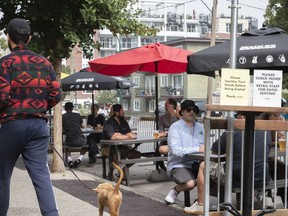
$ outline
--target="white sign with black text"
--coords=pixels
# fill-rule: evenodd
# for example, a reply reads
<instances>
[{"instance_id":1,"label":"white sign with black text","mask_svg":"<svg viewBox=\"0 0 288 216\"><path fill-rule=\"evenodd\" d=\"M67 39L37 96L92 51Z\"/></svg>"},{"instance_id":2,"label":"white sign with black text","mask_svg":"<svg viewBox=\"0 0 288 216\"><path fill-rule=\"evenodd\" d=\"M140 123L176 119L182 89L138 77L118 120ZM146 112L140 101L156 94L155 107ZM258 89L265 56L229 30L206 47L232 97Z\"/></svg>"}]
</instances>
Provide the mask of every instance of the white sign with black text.
<instances>
[{"instance_id":1,"label":"white sign with black text","mask_svg":"<svg viewBox=\"0 0 288 216\"><path fill-rule=\"evenodd\" d=\"M274 107L281 107L282 89L282 79L283 71L279 70L254 70L253 93L253 106Z\"/></svg>"}]
</instances>

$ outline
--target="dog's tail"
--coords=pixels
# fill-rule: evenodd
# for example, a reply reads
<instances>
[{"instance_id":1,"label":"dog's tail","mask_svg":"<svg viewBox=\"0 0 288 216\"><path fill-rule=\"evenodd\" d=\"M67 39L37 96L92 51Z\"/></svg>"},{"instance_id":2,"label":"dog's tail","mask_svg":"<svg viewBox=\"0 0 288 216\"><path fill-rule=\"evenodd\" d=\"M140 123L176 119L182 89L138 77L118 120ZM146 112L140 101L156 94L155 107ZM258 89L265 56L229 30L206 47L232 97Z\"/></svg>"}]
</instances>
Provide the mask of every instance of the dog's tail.
<instances>
[{"instance_id":1,"label":"dog's tail","mask_svg":"<svg viewBox=\"0 0 288 216\"><path fill-rule=\"evenodd\" d=\"M115 188L114 192L117 193L118 193L120 185L122 181L124 175L123 171L116 163L112 162L113 166L118 170L119 174L119 178L115 187Z\"/></svg>"}]
</instances>

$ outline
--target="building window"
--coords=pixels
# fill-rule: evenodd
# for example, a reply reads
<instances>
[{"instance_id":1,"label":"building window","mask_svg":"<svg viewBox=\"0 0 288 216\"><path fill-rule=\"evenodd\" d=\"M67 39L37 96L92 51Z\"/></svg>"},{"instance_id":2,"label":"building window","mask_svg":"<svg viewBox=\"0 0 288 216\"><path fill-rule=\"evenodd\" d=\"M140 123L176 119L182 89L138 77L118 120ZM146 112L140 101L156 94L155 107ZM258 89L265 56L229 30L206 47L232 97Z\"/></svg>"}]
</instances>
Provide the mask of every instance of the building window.
<instances>
[{"instance_id":1,"label":"building window","mask_svg":"<svg viewBox=\"0 0 288 216\"><path fill-rule=\"evenodd\" d=\"M123 107L124 111L127 111L129 109L129 105L127 100L123 100Z\"/></svg>"},{"instance_id":2,"label":"building window","mask_svg":"<svg viewBox=\"0 0 288 216\"><path fill-rule=\"evenodd\" d=\"M135 88L139 88L140 86L140 77L136 76L137 77L133 77L133 83L135 83L134 89Z\"/></svg>"},{"instance_id":3,"label":"building window","mask_svg":"<svg viewBox=\"0 0 288 216\"><path fill-rule=\"evenodd\" d=\"M160 83L161 87L167 87L168 85L168 75L161 75L160 78Z\"/></svg>"},{"instance_id":4,"label":"building window","mask_svg":"<svg viewBox=\"0 0 288 216\"><path fill-rule=\"evenodd\" d=\"M155 77L153 76L146 76L145 79L145 94L148 95L154 95L155 91Z\"/></svg>"},{"instance_id":5,"label":"building window","mask_svg":"<svg viewBox=\"0 0 288 216\"><path fill-rule=\"evenodd\" d=\"M164 37L144 37L146 38L142 37L141 38L141 43L142 47L144 45L146 45L154 43L159 42L159 43L164 42Z\"/></svg>"},{"instance_id":6,"label":"building window","mask_svg":"<svg viewBox=\"0 0 288 216\"><path fill-rule=\"evenodd\" d=\"M149 112L154 112L155 110L155 100L150 100L149 103Z\"/></svg>"},{"instance_id":7,"label":"building window","mask_svg":"<svg viewBox=\"0 0 288 216\"><path fill-rule=\"evenodd\" d=\"M243 31L243 24L238 24L237 27L237 33L242 33Z\"/></svg>"},{"instance_id":8,"label":"building window","mask_svg":"<svg viewBox=\"0 0 288 216\"><path fill-rule=\"evenodd\" d=\"M100 42L103 48L116 48L116 42L114 37L109 37L105 36L107 37L101 37L100 35Z\"/></svg>"},{"instance_id":9,"label":"building window","mask_svg":"<svg viewBox=\"0 0 288 216\"><path fill-rule=\"evenodd\" d=\"M121 37L121 49L128 49L136 47L138 47L138 42L137 44L136 38Z\"/></svg>"},{"instance_id":10,"label":"building window","mask_svg":"<svg viewBox=\"0 0 288 216\"><path fill-rule=\"evenodd\" d=\"M172 75L172 79L173 83L172 82L173 88L178 88L176 89L181 88L183 88L183 75L181 74L177 75Z\"/></svg>"},{"instance_id":11,"label":"building window","mask_svg":"<svg viewBox=\"0 0 288 216\"><path fill-rule=\"evenodd\" d=\"M198 25L194 24L187 23L187 32L197 32L197 26Z\"/></svg>"},{"instance_id":12,"label":"building window","mask_svg":"<svg viewBox=\"0 0 288 216\"><path fill-rule=\"evenodd\" d=\"M230 23L226 23L226 33L230 33L231 25Z\"/></svg>"},{"instance_id":13,"label":"building window","mask_svg":"<svg viewBox=\"0 0 288 216\"><path fill-rule=\"evenodd\" d=\"M237 33L242 33L243 31L243 24L238 24L237 27ZM226 23L226 32L229 33L231 32L231 23Z\"/></svg>"},{"instance_id":14,"label":"building window","mask_svg":"<svg viewBox=\"0 0 288 216\"><path fill-rule=\"evenodd\" d=\"M140 100L134 100L133 107L133 111L140 111Z\"/></svg>"}]
</instances>

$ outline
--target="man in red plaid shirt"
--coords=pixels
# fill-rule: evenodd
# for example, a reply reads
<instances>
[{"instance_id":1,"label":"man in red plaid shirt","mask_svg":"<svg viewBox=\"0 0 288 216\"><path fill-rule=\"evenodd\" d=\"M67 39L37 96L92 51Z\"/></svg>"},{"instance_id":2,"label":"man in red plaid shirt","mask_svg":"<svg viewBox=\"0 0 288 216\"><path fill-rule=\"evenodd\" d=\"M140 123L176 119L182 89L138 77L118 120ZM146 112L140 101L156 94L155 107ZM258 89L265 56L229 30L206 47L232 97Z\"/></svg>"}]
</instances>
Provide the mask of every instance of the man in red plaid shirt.
<instances>
[{"instance_id":1,"label":"man in red plaid shirt","mask_svg":"<svg viewBox=\"0 0 288 216\"><path fill-rule=\"evenodd\" d=\"M1 124L0 133L0 216L6 215L9 207L10 180L14 166L20 155L21 155L37 194L38 201L42 215L49 216L59 216L58 211L51 183L49 169L47 163L47 155L49 136L47 125L46 112L54 106L61 100L62 92L56 78L54 69L47 59L30 51L27 46L31 38L31 30L27 20L16 18L10 21L7 27L7 39L11 53L5 56L0 59L0 122Z\"/></svg>"}]
</instances>

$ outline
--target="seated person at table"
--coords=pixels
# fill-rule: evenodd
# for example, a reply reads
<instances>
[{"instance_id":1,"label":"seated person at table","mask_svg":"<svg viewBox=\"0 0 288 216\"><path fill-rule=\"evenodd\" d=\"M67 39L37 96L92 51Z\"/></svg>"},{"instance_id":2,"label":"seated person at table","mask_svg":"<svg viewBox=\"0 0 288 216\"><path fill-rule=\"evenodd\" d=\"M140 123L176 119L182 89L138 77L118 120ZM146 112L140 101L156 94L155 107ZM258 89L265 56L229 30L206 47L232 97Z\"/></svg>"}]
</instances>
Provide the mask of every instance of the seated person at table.
<instances>
[{"instance_id":1,"label":"seated person at table","mask_svg":"<svg viewBox=\"0 0 288 216\"><path fill-rule=\"evenodd\" d=\"M136 139L136 134L132 132L127 121L125 120L124 115L124 111L121 104L114 104L112 107L113 115L104 123L102 139L107 140L111 140L118 139L122 140L131 139ZM139 158L141 157L141 153L135 149L129 146L124 145L126 146L119 146L118 148L120 151L121 159L125 158L132 159ZM109 147L107 146L103 146L101 152L103 156L109 157ZM117 156L115 151L113 151L113 159L112 159L115 163L117 160ZM127 166L131 166L134 164L131 164Z\"/></svg>"},{"instance_id":2,"label":"seated person at table","mask_svg":"<svg viewBox=\"0 0 288 216\"><path fill-rule=\"evenodd\" d=\"M265 135L265 131L255 131L255 154L254 159L255 163L254 176L254 187L260 190L263 186L263 165L264 157L263 159L264 151ZM232 183L234 187L241 187L241 182L242 144L242 130L235 130L234 133L233 159L232 171L233 175L232 179ZM204 210L203 203L204 205L204 162L201 162L197 178L197 184L198 200L193 205L189 207L185 207L184 212L190 214L203 214ZM218 163L214 162L210 162L210 175L213 180L217 180ZM226 153L226 131L220 136L220 155ZM266 158L268 158L270 150L271 140L271 136L268 131L266 138ZM220 182L225 185L225 165L221 164L220 167ZM212 153L218 154L218 145L219 143L217 139L213 144L211 149ZM267 159L266 164L266 184L268 184L271 179L269 173L269 165ZM238 118L242 118L241 114L236 117ZM210 184L215 183L214 181Z\"/></svg>"},{"instance_id":3,"label":"seated person at table","mask_svg":"<svg viewBox=\"0 0 288 216\"><path fill-rule=\"evenodd\" d=\"M97 144L101 142L100 141L102 138L102 133L90 133L87 137L87 143L89 146L88 150L89 154L88 153L89 159L89 165L92 165L96 163L96 154L99 153ZM102 129L105 121L105 117L101 114L98 113L98 105L96 104L93 105L95 106L91 106L91 113L93 114L88 115L87 122L87 127L90 128L97 130L98 129Z\"/></svg>"},{"instance_id":4,"label":"seated person at table","mask_svg":"<svg viewBox=\"0 0 288 216\"><path fill-rule=\"evenodd\" d=\"M277 170L276 175L276 179L285 179L285 162L284 162L281 160L277 159L276 161L277 165L276 170ZM285 121L285 118L278 113L266 113L262 115L263 117L263 119L270 120L274 120ZM277 131L277 137L276 136L276 131L271 131L272 143L274 143L272 146L275 146L276 142L275 143L276 138L277 138L277 141L282 138L286 139L285 138L285 131ZM273 180L274 180L275 172L275 160L274 156L270 157L269 158L269 163L270 175ZM284 205L285 199L285 188L277 188L277 195L281 197L283 203ZM288 193L287 195L287 201L288 199Z\"/></svg>"},{"instance_id":5,"label":"seated person at table","mask_svg":"<svg viewBox=\"0 0 288 216\"><path fill-rule=\"evenodd\" d=\"M186 100L181 103L181 109L179 113L182 117L180 120L172 124L169 129L168 138L168 145L169 149L168 156L167 169L169 177L177 184L168 194L165 199L166 203L169 204L175 203L179 193L186 190L192 190L196 185L196 180L198 171L199 161L191 160L185 157L186 154L200 152L204 152L204 132L203 125L195 121L195 117L199 109L192 100Z\"/></svg>"},{"instance_id":6,"label":"seated person at table","mask_svg":"<svg viewBox=\"0 0 288 216\"><path fill-rule=\"evenodd\" d=\"M160 116L159 118L158 127L160 133L160 137L162 136L166 136L166 134L164 133L168 132L169 127L175 122L179 120L180 116L179 118L176 113L177 103L173 98L169 98L165 103L165 109L166 113L165 114ZM166 141L162 141L164 142L160 142L158 150L160 154L168 155L168 146Z\"/></svg>"},{"instance_id":7,"label":"seated person at table","mask_svg":"<svg viewBox=\"0 0 288 216\"><path fill-rule=\"evenodd\" d=\"M80 147L85 145L86 143L86 138L83 136L81 128L83 128L83 121L79 113L74 113L73 110L73 105L71 102L67 102L64 107L66 112L67 113L63 114L62 119L63 132L66 137L65 140L65 145L73 147ZM87 151L83 148L80 152L80 156L73 163L73 160L71 156L71 152L69 153L68 160L68 164L70 168L77 168L81 163L83 157L86 152Z\"/></svg>"}]
</instances>

